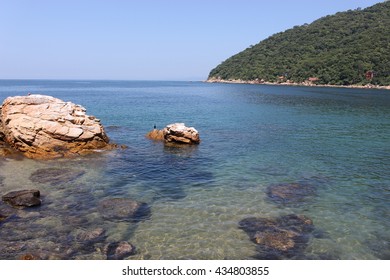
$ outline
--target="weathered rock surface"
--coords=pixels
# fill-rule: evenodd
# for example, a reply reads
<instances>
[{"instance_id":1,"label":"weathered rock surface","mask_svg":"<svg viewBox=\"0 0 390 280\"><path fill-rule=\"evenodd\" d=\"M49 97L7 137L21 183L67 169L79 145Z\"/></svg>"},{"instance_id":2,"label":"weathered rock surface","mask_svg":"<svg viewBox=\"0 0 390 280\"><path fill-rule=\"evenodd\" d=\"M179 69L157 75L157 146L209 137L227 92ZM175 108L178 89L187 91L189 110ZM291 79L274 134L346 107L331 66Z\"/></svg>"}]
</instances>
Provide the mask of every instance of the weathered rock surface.
<instances>
[{"instance_id":1,"label":"weathered rock surface","mask_svg":"<svg viewBox=\"0 0 390 280\"><path fill-rule=\"evenodd\" d=\"M191 127L186 127L184 123L176 123L168 125L163 129L164 140L168 143L192 144L198 144L200 143L200 139L198 131L195 128Z\"/></svg>"},{"instance_id":2,"label":"weathered rock surface","mask_svg":"<svg viewBox=\"0 0 390 280\"><path fill-rule=\"evenodd\" d=\"M2 200L7 203L13 207L17 208L30 207L37 206L41 205L40 195L40 191L38 190L20 190L18 191L13 191L3 195Z\"/></svg>"},{"instance_id":3,"label":"weathered rock surface","mask_svg":"<svg viewBox=\"0 0 390 280\"><path fill-rule=\"evenodd\" d=\"M0 138L14 149L21 152L28 158L47 159L62 157L67 157L90 152L97 149L112 148L109 144L109 140L99 120L92 116L86 115L86 109L81 106L49 96L33 94L35 95L9 97L5 99L0 109Z\"/></svg>"},{"instance_id":4,"label":"weathered rock surface","mask_svg":"<svg viewBox=\"0 0 390 280\"><path fill-rule=\"evenodd\" d=\"M113 220L111 219L122 220L129 220L135 222L147 217L150 215L150 207L145 203L136 201L132 199L126 198L113 198L109 199L106 199L100 202L98 206L98 210L105 219Z\"/></svg>"},{"instance_id":5,"label":"weathered rock surface","mask_svg":"<svg viewBox=\"0 0 390 280\"><path fill-rule=\"evenodd\" d=\"M287 259L297 257L303 254L304 249L305 249L310 238L309 234L313 232L314 228L312 220L305 216L292 214L279 217L275 219L261 218L252 217L243 219L239 223L239 228L245 231L248 235L251 241L257 244L257 250L258 254L257 258L264 259Z\"/></svg>"},{"instance_id":6,"label":"weathered rock surface","mask_svg":"<svg viewBox=\"0 0 390 280\"><path fill-rule=\"evenodd\" d=\"M122 242L116 242L110 243L105 246L104 251L107 255L107 259L112 260L121 260L135 253L135 246L125 241L120 241Z\"/></svg>"}]
</instances>

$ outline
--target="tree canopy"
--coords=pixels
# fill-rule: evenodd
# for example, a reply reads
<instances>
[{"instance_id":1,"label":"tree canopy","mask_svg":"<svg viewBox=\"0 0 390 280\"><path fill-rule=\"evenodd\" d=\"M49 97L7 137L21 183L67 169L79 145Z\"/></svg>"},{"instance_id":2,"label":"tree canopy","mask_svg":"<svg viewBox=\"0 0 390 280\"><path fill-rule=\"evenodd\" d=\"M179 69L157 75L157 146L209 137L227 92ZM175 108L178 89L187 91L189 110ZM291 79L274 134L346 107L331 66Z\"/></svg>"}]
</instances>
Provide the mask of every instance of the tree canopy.
<instances>
[{"instance_id":1,"label":"tree canopy","mask_svg":"<svg viewBox=\"0 0 390 280\"><path fill-rule=\"evenodd\" d=\"M390 0L364 9L350 10L321 18L310 24L304 24L273 35L257 44L227 59L210 72L209 79L235 80L239 79L249 81L256 80L270 82L290 81L300 83L308 80L320 84L345 85L363 85L369 83L376 85L390 85Z\"/></svg>"}]
</instances>

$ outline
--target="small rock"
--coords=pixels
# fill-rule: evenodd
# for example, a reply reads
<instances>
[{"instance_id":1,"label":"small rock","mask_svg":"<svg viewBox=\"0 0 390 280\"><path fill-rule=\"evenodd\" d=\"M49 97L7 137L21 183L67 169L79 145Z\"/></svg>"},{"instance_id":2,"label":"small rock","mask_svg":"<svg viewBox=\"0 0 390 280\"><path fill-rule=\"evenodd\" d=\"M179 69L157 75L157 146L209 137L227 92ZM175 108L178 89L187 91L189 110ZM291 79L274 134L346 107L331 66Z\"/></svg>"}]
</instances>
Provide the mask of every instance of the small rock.
<instances>
[{"instance_id":1,"label":"small rock","mask_svg":"<svg viewBox=\"0 0 390 280\"><path fill-rule=\"evenodd\" d=\"M116 242L110 243L105 246L104 251L106 252L107 258L107 259L112 260L121 260L135 253L135 246L125 241L120 241L122 242Z\"/></svg>"},{"instance_id":2,"label":"small rock","mask_svg":"<svg viewBox=\"0 0 390 280\"><path fill-rule=\"evenodd\" d=\"M151 140L162 141L164 140L164 135L163 130L161 130L153 129L153 130L147 133L146 136L147 138Z\"/></svg>"},{"instance_id":3,"label":"small rock","mask_svg":"<svg viewBox=\"0 0 390 280\"><path fill-rule=\"evenodd\" d=\"M24 207L30 207L37 206L41 205L41 200L39 199L40 195L40 191L38 190L22 190L18 191L13 191L3 195L2 200L6 202L13 207L17 208Z\"/></svg>"}]
</instances>

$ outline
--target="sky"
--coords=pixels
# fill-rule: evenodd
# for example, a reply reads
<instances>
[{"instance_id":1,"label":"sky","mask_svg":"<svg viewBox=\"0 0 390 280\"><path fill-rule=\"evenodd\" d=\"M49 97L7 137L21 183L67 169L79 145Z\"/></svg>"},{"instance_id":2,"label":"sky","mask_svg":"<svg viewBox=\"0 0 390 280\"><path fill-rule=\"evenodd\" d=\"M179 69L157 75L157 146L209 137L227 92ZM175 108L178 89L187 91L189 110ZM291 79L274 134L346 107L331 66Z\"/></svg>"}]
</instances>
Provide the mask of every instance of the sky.
<instances>
[{"instance_id":1,"label":"sky","mask_svg":"<svg viewBox=\"0 0 390 280\"><path fill-rule=\"evenodd\" d=\"M81 79L136 80L205 80L211 70L224 60L274 34L298 25L312 22L320 17L351 9L364 8L383 1L373 0L266 0L100 0L0 0L0 79Z\"/></svg>"}]
</instances>

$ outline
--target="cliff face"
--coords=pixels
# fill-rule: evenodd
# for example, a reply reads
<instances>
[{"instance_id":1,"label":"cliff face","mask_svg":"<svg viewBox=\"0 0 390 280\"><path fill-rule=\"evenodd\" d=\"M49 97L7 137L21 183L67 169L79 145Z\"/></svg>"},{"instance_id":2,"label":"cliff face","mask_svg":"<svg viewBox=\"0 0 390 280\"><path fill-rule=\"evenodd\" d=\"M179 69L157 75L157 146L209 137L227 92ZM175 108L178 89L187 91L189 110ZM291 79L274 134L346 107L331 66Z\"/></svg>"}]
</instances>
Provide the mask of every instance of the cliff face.
<instances>
[{"instance_id":1,"label":"cliff face","mask_svg":"<svg viewBox=\"0 0 390 280\"><path fill-rule=\"evenodd\" d=\"M86 109L81 106L49 96L41 95L31 95L27 96L21 96L9 97L5 100L0 108L0 139L14 149L22 153L27 157L31 158L46 159L70 156L89 152L96 149L103 149L109 147L109 140L99 120L92 116L86 115Z\"/></svg>"},{"instance_id":2,"label":"cliff face","mask_svg":"<svg viewBox=\"0 0 390 280\"><path fill-rule=\"evenodd\" d=\"M376 85L390 85L390 27L390 0L362 10L360 9L339 13L319 19L310 24L295 27L284 32L278 33L243 51L229 58L210 72L208 80L240 80L262 82L293 82L297 83L308 82L315 84L350 85L364 85L369 83Z\"/></svg>"}]
</instances>

